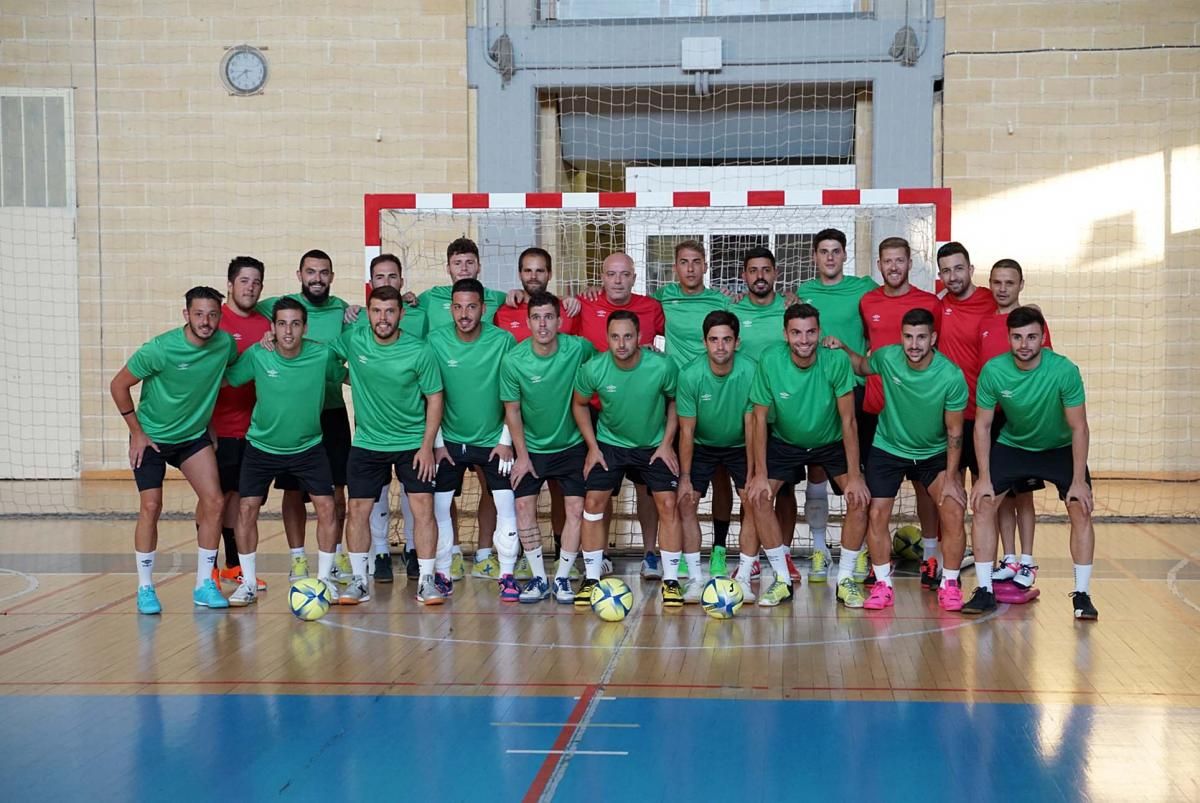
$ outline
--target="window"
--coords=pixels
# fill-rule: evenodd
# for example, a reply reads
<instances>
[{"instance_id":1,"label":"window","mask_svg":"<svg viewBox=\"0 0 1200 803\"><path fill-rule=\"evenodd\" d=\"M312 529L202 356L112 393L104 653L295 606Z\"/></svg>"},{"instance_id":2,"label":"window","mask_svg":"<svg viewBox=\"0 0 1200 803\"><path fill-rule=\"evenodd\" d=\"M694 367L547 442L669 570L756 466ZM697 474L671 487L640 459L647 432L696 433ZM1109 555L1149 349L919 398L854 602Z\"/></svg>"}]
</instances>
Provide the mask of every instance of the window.
<instances>
[{"instance_id":1,"label":"window","mask_svg":"<svg viewBox=\"0 0 1200 803\"><path fill-rule=\"evenodd\" d=\"M18 90L0 89L0 207L67 207L73 205L72 181L69 172L69 103L67 94L25 94Z\"/></svg>"}]
</instances>

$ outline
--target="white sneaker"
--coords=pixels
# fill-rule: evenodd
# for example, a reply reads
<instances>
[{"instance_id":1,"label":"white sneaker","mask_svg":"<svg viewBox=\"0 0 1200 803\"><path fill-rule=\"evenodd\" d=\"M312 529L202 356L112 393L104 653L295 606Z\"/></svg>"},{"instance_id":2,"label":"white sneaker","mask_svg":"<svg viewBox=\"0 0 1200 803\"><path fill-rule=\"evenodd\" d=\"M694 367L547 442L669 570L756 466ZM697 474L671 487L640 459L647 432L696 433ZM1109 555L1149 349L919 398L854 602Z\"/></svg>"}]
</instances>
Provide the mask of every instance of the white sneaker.
<instances>
[{"instance_id":1,"label":"white sneaker","mask_svg":"<svg viewBox=\"0 0 1200 803\"><path fill-rule=\"evenodd\" d=\"M1021 564L1018 569L1013 578L1013 583L1022 588L1027 590L1033 587L1035 581L1038 567L1034 565Z\"/></svg>"},{"instance_id":2,"label":"white sneaker","mask_svg":"<svg viewBox=\"0 0 1200 803\"><path fill-rule=\"evenodd\" d=\"M612 574L613 570L613 562L606 556L602 558L601 567L601 578ZM578 579L578 572L573 569L573 573L571 577Z\"/></svg>"},{"instance_id":3,"label":"white sneaker","mask_svg":"<svg viewBox=\"0 0 1200 803\"><path fill-rule=\"evenodd\" d=\"M556 578L554 582L553 591L556 602L562 604L573 604L575 595L568 578Z\"/></svg>"},{"instance_id":4,"label":"white sneaker","mask_svg":"<svg viewBox=\"0 0 1200 803\"><path fill-rule=\"evenodd\" d=\"M347 584L339 593L338 604L343 605L355 605L369 601L370 597L366 578L360 576L356 576L351 583Z\"/></svg>"},{"instance_id":5,"label":"white sneaker","mask_svg":"<svg viewBox=\"0 0 1200 803\"><path fill-rule=\"evenodd\" d=\"M1020 567L1020 563L1015 562L1002 562L994 567L992 573L992 581L1005 581L1012 580Z\"/></svg>"},{"instance_id":6,"label":"white sneaker","mask_svg":"<svg viewBox=\"0 0 1200 803\"><path fill-rule=\"evenodd\" d=\"M321 577L317 578L327 587L327 595L329 599L330 605L334 605L339 604L340 591L331 575L330 577Z\"/></svg>"},{"instance_id":7,"label":"white sneaker","mask_svg":"<svg viewBox=\"0 0 1200 803\"><path fill-rule=\"evenodd\" d=\"M736 580L742 591L744 603L752 603L756 601L756 596L751 587L748 579L736 578Z\"/></svg>"},{"instance_id":8,"label":"white sneaker","mask_svg":"<svg viewBox=\"0 0 1200 803\"><path fill-rule=\"evenodd\" d=\"M255 604L257 601L256 589L242 582L229 598L228 600L230 607L244 607Z\"/></svg>"},{"instance_id":9,"label":"white sneaker","mask_svg":"<svg viewBox=\"0 0 1200 803\"><path fill-rule=\"evenodd\" d=\"M684 604L700 604L705 581L701 578L691 580L685 585L683 598Z\"/></svg>"},{"instance_id":10,"label":"white sneaker","mask_svg":"<svg viewBox=\"0 0 1200 803\"><path fill-rule=\"evenodd\" d=\"M416 595L417 601L425 605L438 605L443 604L445 599L443 594L438 588L432 575L425 575L420 578Z\"/></svg>"}]
</instances>

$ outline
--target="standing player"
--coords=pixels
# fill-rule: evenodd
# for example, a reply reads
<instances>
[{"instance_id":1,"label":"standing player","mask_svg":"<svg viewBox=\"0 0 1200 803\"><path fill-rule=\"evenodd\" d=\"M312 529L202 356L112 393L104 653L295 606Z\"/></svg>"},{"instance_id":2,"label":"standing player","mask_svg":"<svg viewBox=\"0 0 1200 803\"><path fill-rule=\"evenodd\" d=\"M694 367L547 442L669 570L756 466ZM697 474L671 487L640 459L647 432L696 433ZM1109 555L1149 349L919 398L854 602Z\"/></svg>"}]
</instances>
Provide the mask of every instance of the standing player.
<instances>
[{"instance_id":1,"label":"standing player","mask_svg":"<svg viewBox=\"0 0 1200 803\"><path fill-rule=\"evenodd\" d=\"M217 462L224 503L221 525L226 555L226 568L212 579L219 585L221 578L242 584L235 533L240 503L238 488L242 460L255 399L254 385L248 384L238 388L223 386L218 395L210 426L217 436ZM259 341L271 327L271 321L255 310L263 288L264 266L262 262L250 256L238 256L229 262L227 300L223 307L219 328L233 336L239 355ZM266 590L266 583L261 578L257 580L257 591Z\"/></svg>"},{"instance_id":2,"label":"standing player","mask_svg":"<svg viewBox=\"0 0 1200 803\"><path fill-rule=\"evenodd\" d=\"M516 343L510 334L482 322L486 312L484 287L475 279L459 279L453 286L451 309L455 324L453 328L435 327L426 340L440 367L444 388L444 411L441 434L445 444L437 449L438 459L449 464L439 469L435 508L438 532L437 578L443 581L449 576L453 531L450 510L455 488L460 486L467 467L479 468L496 509L495 545L500 563L500 599L517 602L520 592L512 576L519 550L513 491L506 476L512 464L512 451L499 392L499 376L502 359ZM479 550L492 550L493 534L479 530Z\"/></svg>"},{"instance_id":3,"label":"standing player","mask_svg":"<svg viewBox=\"0 0 1200 803\"><path fill-rule=\"evenodd\" d=\"M287 475L309 495L318 518L317 536L319 551L318 578L328 586L333 601L351 605L366 598L365 583L352 582L339 594L332 577L337 542L332 476L328 456L323 447L321 422L325 390L333 382L342 383L346 373L327 345L304 339L308 317L304 304L286 296L274 302L272 321L274 348L270 351L257 344L248 349L227 372L226 379L233 388L255 382L256 398L239 479L240 504L237 536L243 581L228 601L231 606L244 607L257 602L256 561L259 513L271 482Z\"/></svg>"},{"instance_id":4,"label":"standing player","mask_svg":"<svg viewBox=\"0 0 1200 803\"><path fill-rule=\"evenodd\" d=\"M520 603L535 603L550 595L542 554L542 538L537 523L537 496L544 481L556 482L564 494L565 512L561 533L561 551L552 590L557 602L568 604L574 601L569 572L579 551L584 487L583 466L587 451L572 415L573 384L580 367L596 353L586 339L559 333L562 305L554 295L544 291L534 291L528 297L528 328L533 335L515 347L504 358L500 376L500 395L505 407L505 419L512 438L516 459L510 480L515 491L518 530L533 576L520 594Z\"/></svg>"},{"instance_id":5,"label":"standing player","mask_svg":"<svg viewBox=\"0 0 1200 803\"><path fill-rule=\"evenodd\" d=\"M129 458L140 497L138 519L135 528L135 553L138 577L137 610L144 615L162 613L152 579L162 501L162 486L168 464L180 469L198 497L196 515L198 554L193 604L213 608L229 607L211 576L218 550L223 502L216 460L208 430L212 411L225 370L238 357L235 342L229 334L219 330L222 295L211 287L194 287L185 294L184 326L159 335L140 347L110 382L110 394L130 432ZM135 407L130 389L141 381L143 385L139 404Z\"/></svg>"},{"instance_id":6,"label":"standing player","mask_svg":"<svg viewBox=\"0 0 1200 803\"><path fill-rule=\"evenodd\" d=\"M846 495L847 505L838 582L837 598L848 607L863 607L863 588L851 576L866 533L868 496L860 467L861 463L854 409L854 374L844 353L822 349L820 312L810 304L791 305L784 315L785 342L765 349L759 362L750 396L754 408L752 477L746 492L776 579L764 592L758 604L770 607L791 599L793 581L786 560L787 549L770 500L785 485L805 480L805 471L820 470L833 478L834 487ZM758 551L755 543L749 553L743 548L739 578L744 594L749 590L749 565ZM774 415L768 429L768 414Z\"/></svg>"},{"instance_id":7,"label":"standing player","mask_svg":"<svg viewBox=\"0 0 1200 803\"><path fill-rule=\"evenodd\" d=\"M683 555L690 578L684 594L684 602L699 602L704 584L699 554L701 535L697 514L698 503L707 491L710 480L723 468L739 493L744 508L749 507L744 492L748 473L747 436L750 420L750 395L756 364L751 358L738 351L740 326L737 317L728 310L709 312L702 322L703 342L707 355L690 363L680 371L676 399L679 428L679 478L677 505L683 539ZM746 516L740 538L748 538L753 527L753 516Z\"/></svg>"},{"instance_id":8,"label":"standing player","mask_svg":"<svg viewBox=\"0 0 1200 803\"><path fill-rule=\"evenodd\" d=\"M1045 323L1042 313L1034 307L1019 307L1007 317L1011 355L1002 355L986 362L979 379L975 437L981 477L972 490L976 541L983 560L976 568L979 586L962 611L974 615L995 609L990 562L995 555L997 502L1014 490L1026 487L1031 479L1053 482L1067 508L1070 524L1070 548L1074 565L1075 589L1072 593L1074 617L1091 621L1099 617L1089 595L1095 541L1092 522L1093 500L1087 462L1090 440L1083 383L1077 365L1043 346ZM995 445L990 441L994 406L998 405L1007 417Z\"/></svg>"},{"instance_id":9,"label":"standing player","mask_svg":"<svg viewBox=\"0 0 1200 803\"><path fill-rule=\"evenodd\" d=\"M573 415L588 449L584 470L587 491L583 516L583 543L586 578L575 598L575 605L586 605L600 575L605 540L604 513L613 492L619 487L624 474L641 480L652 492L661 530L664 560L662 594L665 607L683 606L683 593L678 581L681 540L676 505L678 462L672 445L677 427L675 400L677 377L672 361L655 351L640 346L639 317L631 310L618 310L607 316L609 350L581 366L575 384ZM591 421L590 401L598 393L602 401L596 428Z\"/></svg>"},{"instance_id":10,"label":"standing player","mask_svg":"<svg viewBox=\"0 0 1200 803\"><path fill-rule=\"evenodd\" d=\"M881 377L885 400L876 435L866 461L866 481L871 495L868 536L870 555L877 580L863 607L876 611L894 605L890 560L891 548L888 526L897 491L905 477L927 488L938 511L945 563L938 593L938 603L946 611L958 611L963 605L959 575L964 543L965 493L959 468L962 451L962 412L969 394L961 370L933 348L937 345L936 318L929 310L918 308L907 311L901 321L901 344L882 347L867 357L848 351L857 374ZM830 347L844 347L834 338L826 339Z\"/></svg>"},{"instance_id":11,"label":"standing player","mask_svg":"<svg viewBox=\"0 0 1200 803\"><path fill-rule=\"evenodd\" d=\"M350 602L367 600L366 575L373 509L379 486L390 487L394 470L407 495L406 525L411 520L414 538L409 544L418 550L419 579L416 598L425 605L440 604L444 598L436 583L436 535L433 506L437 467L432 447L443 413L443 384L433 353L423 340L401 328L402 319L413 311L403 306L399 288L386 284L372 289L366 315L370 326L355 326L334 343L333 350L348 366L355 412L355 431L348 464L349 522L348 542L355 579L344 594Z\"/></svg>"}]
</instances>

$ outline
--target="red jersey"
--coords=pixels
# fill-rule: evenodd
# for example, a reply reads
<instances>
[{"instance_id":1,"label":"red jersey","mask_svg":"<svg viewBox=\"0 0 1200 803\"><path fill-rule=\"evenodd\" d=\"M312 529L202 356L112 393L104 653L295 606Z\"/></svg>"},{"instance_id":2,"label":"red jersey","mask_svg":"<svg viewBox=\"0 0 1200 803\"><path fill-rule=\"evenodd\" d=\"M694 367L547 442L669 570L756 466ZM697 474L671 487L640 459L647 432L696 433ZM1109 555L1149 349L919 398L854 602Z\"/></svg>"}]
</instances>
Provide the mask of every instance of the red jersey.
<instances>
[{"instance_id":1,"label":"red jersey","mask_svg":"<svg viewBox=\"0 0 1200 803\"><path fill-rule=\"evenodd\" d=\"M525 302L515 307L505 304L500 306L494 315L493 322L496 326L512 334L518 343L529 337L531 333L528 324L528 304ZM578 317L569 317L565 309L560 303L560 312L561 320L559 332L563 334L576 335L578 326Z\"/></svg>"},{"instance_id":2,"label":"red jersey","mask_svg":"<svg viewBox=\"0 0 1200 803\"><path fill-rule=\"evenodd\" d=\"M1007 318L1009 313L996 312L994 304L991 313L980 320L978 331L978 349L980 357L980 367L992 359L1003 354L1010 352L1007 327ZM1046 326L1044 344L1045 348L1052 348L1050 328Z\"/></svg>"},{"instance_id":3,"label":"red jersey","mask_svg":"<svg viewBox=\"0 0 1200 803\"><path fill-rule=\"evenodd\" d=\"M212 425L218 437L244 438L249 427L256 396L253 381L239 387L222 387L219 392L212 417ZM223 305L219 329L228 333L234 338L239 355L261 339L272 325L268 318L256 312L246 317L242 317L229 309L228 305Z\"/></svg>"},{"instance_id":4,"label":"red jersey","mask_svg":"<svg viewBox=\"0 0 1200 803\"><path fill-rule=\"evenodd\" d=\"M869 348L873 352L886 346L901 343L901 322L905 313L914 308L925 308L933 314L936 329L941 325L941 302L935 295L911 286L905 294L898 296L885 295L886 286L881 286L863 295L858 304L867 334ZM863 411L877 415L883 408L884 397L880 377L875 375L868 377Z\"/></svg>"},{"instance_id":5,"label":"red jersey","mask_svg":"<svg viewBox=\"0 0 1200 803\"><path fill-rule=\"evenodd\" d=\"M976 385L982 365L979 348L979 328L983 318L991 316L995 309L995 302L990 292L983 288L977 287L966 300L959 300L949 292L941 297L942 314L939 329L937 349L961 369L968 384L968 405L964 411L964 418L972 421L974 417Z\"/></svg>"},{"instance_id":6,"label":"red jersey","mask_svg":"<svg viewBox=\"0 0 1200 803\"><path fill-rule=\"evenodd\" d=\"M639 317L639 343L644 346L651 345L655 337L665 333L665 318L661 304L656 300L644 295L632 294L628 303L624 305L615 305L602 293L597 300L593 302L580 297L581 310L577 319L578 323L576 334L585 338L601 353L608 352L607 331L607 320L610 313L622 309L629 310Z\"/></svg>"}]
</instances>

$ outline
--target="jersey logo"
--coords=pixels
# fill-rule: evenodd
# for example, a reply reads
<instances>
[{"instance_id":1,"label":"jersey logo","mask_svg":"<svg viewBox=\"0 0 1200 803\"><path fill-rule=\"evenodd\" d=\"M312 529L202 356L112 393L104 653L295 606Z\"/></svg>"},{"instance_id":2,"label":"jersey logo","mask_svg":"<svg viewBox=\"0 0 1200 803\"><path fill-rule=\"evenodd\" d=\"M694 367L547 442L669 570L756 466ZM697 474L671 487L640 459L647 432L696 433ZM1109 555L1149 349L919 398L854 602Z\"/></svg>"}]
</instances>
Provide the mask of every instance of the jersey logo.
<instances>
[{"instance_id":1,"label":"jersey logo","mask_svg":"<svg viewBox=\"0 0 1200 803\"><path fill-rule=\"evenodd\" d=\"M1001 397L1009 399L1014 395L1012 390L1005 389L1000 392Z\"/></svg>"},{"instance_id":2,"label":"jersey logo","mask_svg":"<svg viewBox=\"0 0 1200 803\"><path fill-rule=\"evenodd\" d=\"M611 385L606 385L604 389L606 393L615 393L617 390L617 386L609 384Z\"/></svg>"},{"instance_id":3,"label":"jersey logo","mask_svg":"<svg viewBox=\"0 0 1200 803\"><path fill-rule=\"evenodd\" d=\"M753 326L753 320L749 319L741 319L741 328L747 328Z\"/></svg>"},{"instance_id":4,"label":"jersey logo","mask_svg":"<svg viewBox=\"0 0 1200 803\"><path fill-rule=\"evenodd\" d=\"M451 368L455 368L459 366L459 362L454 359L448 359L446 365Z\"/></svg>"},{"instance_id":5,"label":"jersey logo","mask_svg":"<svg viewBox=\"0 0 1200 803\"><path fill-rule=\"evenodd\" d=\"M902 380L898 377L893 377L891 378L894 384L899 385L903 385L903 384Z\"/></svg>"},{"instance_id":6,"label":"jersey logo","mask_svg":"<svg viewBox=\"0 0 1200 803\"><path fill-rule=\"evenodd\" d=\"M707 402L712 400L712 395L707 393L700 395L700 402Z\"/></svg>"},{"instance_id":7,"label":"jersey logo","mask_svg":"<svg viewBox=\"0 0 1200 803\"><path fill-rule=\"evenodd\" d=\"M520 329L520 321L511 321L509 324L510 329Z\"/></svg>"},{"instance_id":8,"label":"jersey logo","mask_svg":"<svg viewBox=\"0 0 1200 803\"><path fill-rule=\"evenodd\" d=\"M365 355L358 355L357 359L360 363L361 364L366 364L368 361L368 357Z\"/></svg>"},{"instance_id":9,"label":"jersey logo","mask_svg":"<svg viewBox=\"0 0 1200 803\"><path fill-rule=\"evenodd\" d=\"M270 378L278 378L279 374L277 370L269 367L266 371L266 375Z\"/></svg>"},{"instance_id":10,"label":"jersey logo","mask_svg":"<svg viewBox=\"0 0 1200 803\"><path fill-rule=\"evenodd\" d=\"M948 316L952 314L952 308L948 307L944 307L944 316Z\"/></svg>"},{"instance_id":11,"label":"jersey logo","mask_svg":"<svg viewBox=\"0 0 1200 803\"><path fill-rule=\"evenodd\" d=\"M182 362L177 365L178 370L186 370L191 367L189 362Z\"/></svg>"},{"instance_id":12,"label":"jersey logo","mask_svg":"<svg viewBox=\"0 0 1200 803\"><path fill-rule=\"evenodd\" d=\"M534 375L530 377L530 382L534 384L540 383L543 378L541 375Z\"/></svg>"},{"instance_id":13,"label":"jersey logo","mask_svg":"<svg viewBox=\"0 0 1200 803\"><path fill-rule=\"evenodd\" d=\"M874 323L879 323L881 320L881 316L878 314L873 314L871 317L871 321Z\"/></svg>"},{"instance_id":14,"label":"jersey logo","mask_svg":"<svg viewBox=\"0 0 1200 803\"><path fill-rule=\"evenodd\" d=\"M235 340L240 342L242 340L242 336L241 333L233 333L232 336Z\"/></svg>"},{"instance_id":15,"label":"jersey logo","mask_svg":"<svg viewBox=\"0 0 1200 803\"><path fill-rule=\"evenodd\" d=\"M595 311L596 317L601 318L605 318L607 315L607 311L599 309Z\"/></svg>"},{"instance_id":16,"label":"jersey logo","mask_svg":"<svg viewBox=\"0 0 1200 803\"><path fill-rule=\"evenodd\" d=\"M791 394L785 391L779 391L779 398L785 400L790 398Z\"/></svg>"},{"instance_id":17,"label":"jersey logo","mask_svg":"<svg viewBox=\"0 0 1200 803\"><path fill-rule=\"evenodd\" d=\"M986 338L990 335L990 330L984 330L980 333L982 338Z\"/></svg>"}]
</instances>

